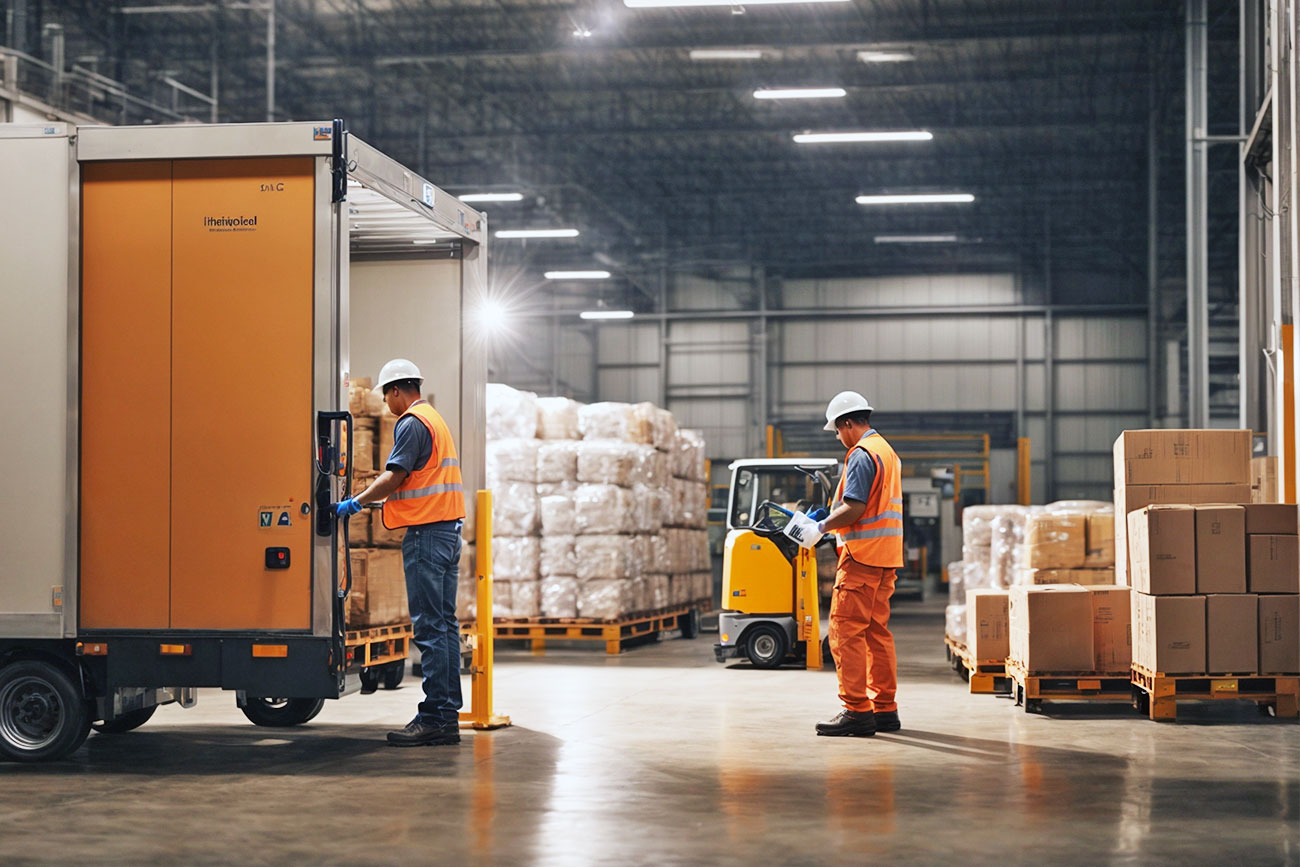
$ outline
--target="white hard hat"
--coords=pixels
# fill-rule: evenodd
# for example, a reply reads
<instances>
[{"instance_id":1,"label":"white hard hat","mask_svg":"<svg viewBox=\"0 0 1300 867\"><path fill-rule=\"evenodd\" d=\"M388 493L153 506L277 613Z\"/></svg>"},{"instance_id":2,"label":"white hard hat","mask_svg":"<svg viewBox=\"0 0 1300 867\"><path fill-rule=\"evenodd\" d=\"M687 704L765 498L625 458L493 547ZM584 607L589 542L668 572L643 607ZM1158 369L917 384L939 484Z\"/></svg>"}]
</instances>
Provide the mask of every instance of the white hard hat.
<instances>
[{"instance_id":1,"label":"white hard hat","mask_svg":"<svg viewBox=\"0 0 1300 867\"><path fill-rule=\"evenodd\" d=\"M836 430L835 423L838 418L850 413L862 411L873 411L872 407L864 396L859 393L851 391L843 391L832 398L828 405L826 412L827 423L824 428L825 431L832 432Z\"/></svg>"},{"instance_id":2,"label":"white hard hat","mask_svg":"<svg viewBox=\"0 0 1300 867\"><path fill-rule=\"evenodd\" d=\"M374 391L381 394L386 386L395 382L407 380L416 380L423 381L423 377L416 365L407 359L397 358L384 364L379 374Z\"/></svg>"}]
</instances>

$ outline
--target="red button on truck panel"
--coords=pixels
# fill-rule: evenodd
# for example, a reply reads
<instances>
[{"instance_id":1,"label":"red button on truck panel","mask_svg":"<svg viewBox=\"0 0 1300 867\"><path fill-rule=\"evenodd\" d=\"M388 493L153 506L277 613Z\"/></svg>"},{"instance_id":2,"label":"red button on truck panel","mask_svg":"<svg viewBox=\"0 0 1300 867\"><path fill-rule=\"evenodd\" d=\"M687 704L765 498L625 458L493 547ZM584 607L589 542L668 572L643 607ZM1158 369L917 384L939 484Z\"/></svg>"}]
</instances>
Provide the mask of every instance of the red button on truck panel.
<instances>
[{"instance_id":1,"label":"red button on truck panel","mask_svg":"<svg viewBox=\"0 0 1300 867\"><path fill-rule=\"evenodd\" d=\"M290 550L286 547L268 547L265 552L265 564L267 569L285 569L289 568L290 562Z\"/></svg>"}]
</instances>

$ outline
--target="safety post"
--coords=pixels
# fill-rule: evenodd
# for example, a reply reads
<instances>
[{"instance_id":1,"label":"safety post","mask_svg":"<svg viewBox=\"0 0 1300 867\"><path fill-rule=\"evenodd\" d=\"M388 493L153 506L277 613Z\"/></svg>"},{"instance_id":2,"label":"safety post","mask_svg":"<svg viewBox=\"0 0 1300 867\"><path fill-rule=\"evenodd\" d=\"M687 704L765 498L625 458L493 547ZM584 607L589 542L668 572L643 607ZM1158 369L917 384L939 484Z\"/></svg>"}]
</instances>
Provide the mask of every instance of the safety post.
<instances>
[{"instance_id":1,"label":"safety post","mask_svg":"<svg viewBox=\"0 0 1300 867\"><path fill-rule=\"evenodd\" d=\"M798 574L797 587L798 639L805 642L806 652L806 669L811 670L819 670L822 666L822 660L819 591L815 548L800 548L797 556L796 567Z\"/></svg>"},{"instance_id":2,"label":"safety post","mask_svg":"<svg viewBox=\"0 0 1300 867\"><path fill-rule=\"evenodd\" d=\"M476 530L476 612L471 661L471 711L458 714L461 725L481 730L497 729L511 725L510 717L493 714L493 663L494 655L492 601L492 495L490 490L479 490L477 494L475 522Z\"/></svg>"}]
</instances>

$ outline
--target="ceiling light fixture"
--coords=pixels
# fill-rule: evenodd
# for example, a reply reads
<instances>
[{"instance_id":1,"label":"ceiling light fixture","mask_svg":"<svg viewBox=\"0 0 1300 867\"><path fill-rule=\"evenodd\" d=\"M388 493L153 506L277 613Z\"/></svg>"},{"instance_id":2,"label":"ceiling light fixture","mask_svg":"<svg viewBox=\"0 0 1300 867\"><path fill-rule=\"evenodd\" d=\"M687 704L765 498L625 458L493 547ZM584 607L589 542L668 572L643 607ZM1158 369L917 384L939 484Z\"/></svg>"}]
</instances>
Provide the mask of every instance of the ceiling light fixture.
<instances>
[{"instance_id":1,"label":"ceiling light fixture","mask_svg":"<svg viewBox=\"0 0 1300 867\"><path fill-rule=\"evenodd\" d=\"M634 318L634 311L630 310L623 310L601 309L582 311L578 316L584 320L625 320Z\"/></svg>"},{"instance_id":2,"label":"ceiling light fixture","mask_svg":"<svg viewBox=\"0 0 1300 867\"><path fill-rule=\"evenodd\" d=\"M899 50L864 50L857 53L858 60L865 63L890 63L915 61L916 57L912 52Z\"/></svg>"},{"instance_id":3,"label":"ceiling light fixture","mask_svg":"<svg viewBox=\"0 0 1300 867\"><path fill-rule=\"evenodd\" d=\"M629 8L699 7L732 7L737 5L736 0L624 0L624 5ZM822 3L849 2L849 0L745 0L743 6L788 4L801 3Z\"/></svg>"},{"instance_id":4,"label":"ceiling light fixture","mask_svg":"<svg viewBox=\"0 0 1300 867\"><path fill-rule=\"evenodd\" d=\"M523 200L523 194L515 192L505 192L495 193L489 192L487 193L479 193L463 194L456 197L461 201L467 203L490 202L517 202Z\"/></svg>"},{"instance_id":5,"label":"ceiling light fixture","mask_svg":"<svg viewBox=\"0 0 1300 867\"><path fill-rule=\"evenodd\" d=\"M933 134L922 129L912 131L872 131L815 133L809 132L794 135L793 140L800 144L910 142L929 141L933 139Z\"/></svg>"},{"instance_id":6,"label":"ceiling light fixture","mask_svg":"<svg viewBox=\"0 0 1300 867\"><path fill-rule=\"evenodd\" d=\"M917 234L915 235L876 235L873 241L878 244L913 244L936 243L954 243L960 240L956 234L933 234L929 235Z\"/></svg>"},{"instance_id":7,"label":"ceiling light fixture","mask_svg":"<svg viewBox=\"0 0 1300 867\"><path fill-rule=\"evenodd\" d=\"M593 33L589 28L580 25L575 27L572 35L577 38L583 39L592 37Z\"/></svg>"},{"instance_id":8,"label":"ceiling light fixture","mask_svg":"<svg viewBox=\"0 0 1300 867\"><path fill-rule=\"evenodd\" d=\"M964 193L950 193L948 194L902 194L880 195L862 195L855 198L856 203L860 205L914 204L963 203L972 203L976 199L972 194Z\"/></svg>"},{"instance_id":9,"label":"ceiling light fixture","mask_svg":"<svg viewBox=\"0 0 1300 867\"><path fill-rule=\"evenodd\" d=\"M579 230L572 228L561 228L559 229L534 229L502 230L495 232L495 237L501 239L563 238L570 238L579 236Z\"/></svg>"},{"instance_id":10,"label":"ceiling light fixture","mask_svg":"<svg viewBox=\"0 0 1300 867\"><path fill-rule=\"evenodd\" d=\"M568 271L550 271L544 272L545 279L552 280L598 280L609 279L611 276L611 272L603 270L572 270Z\"/></svg>"},{"instance_id":11,"label":"ceiling light fixture","mask_svg":"<svg viewBox=\"0 0 1300 867\"><path fill-rule=\"evenodd\" d=\"M764 51L759 49L691 49L689 53L689 58L694 61L731 60L761 60L764 56Z\"/></svg>"},{"instance_id":12,"label":"ceiling light fixture","mask_svg":"<svg viewBox=\"0 0 1300 867\"><path fill-rule=\"evenodd\" d=\"M799 99L837 98L846 96L846 90L839 87L822 87L820 88L790 88L778 89L772 88L758 89L753 92L754 99L780 100Z\"/></svg>"}]
</instances>

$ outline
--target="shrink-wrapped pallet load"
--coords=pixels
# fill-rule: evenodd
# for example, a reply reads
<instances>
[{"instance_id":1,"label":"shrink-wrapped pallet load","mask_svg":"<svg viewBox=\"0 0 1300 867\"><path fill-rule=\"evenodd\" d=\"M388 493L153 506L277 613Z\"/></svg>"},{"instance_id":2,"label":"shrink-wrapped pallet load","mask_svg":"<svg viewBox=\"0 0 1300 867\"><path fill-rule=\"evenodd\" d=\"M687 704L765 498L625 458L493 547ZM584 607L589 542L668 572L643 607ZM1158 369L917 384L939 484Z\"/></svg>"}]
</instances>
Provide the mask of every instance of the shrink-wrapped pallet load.
<instances>
[{"instance_id":1,"label":"shrink-wrapped pallet load","mask_svg":"<svg viewBox=\"0 0 1300 867\"><path fill-rule=\"evenodd\" d=\"M643 438L634 440L654 446L658 450L667 452L672 449L677 432L677 425L672 413L646 401L635 405L634 412L638 421L637 430Z\"/></svg>"},{"instance_id":2,"label":"shrink-wrapped pallet load","mask_svg":"<svg viewBox=\"0 0 1300 867\"><path fill-rule=\"evenodd\" d=\"M1022 515L1016 542L1015 567L1027 569L1058 568L1081 568L1086 558L1086 513L1074 509L1049 506L1042 509L1029 511Z\"/></svg>"},{"instance_id":3,"label":"shrink-wrapped pallet load","mask_svg":"<svg viewBox=\"0 0 1300 867\"><path fill-rule=\"evenodd\" d=\"M359 629L398 623L409 619L405 581L401 552L389 549L352 549L349 554L352 577L352 589L349 595L346 621L349 628Z\"/></svg>"},{"instance_id":4,"label":"shrink-wrapped pallet load","mask_svg":"<svg viewBox=\"0 0 1300 867\"><path fill-rule=\"evenodd\" d=\"M538 414L537 397L534 393L520 391L499 383L488 383L486 387L485 424L487 441L513 438L532 439L537 438Z\"/></svg>"},{"instance_id":5,"label":"shrink-wrapped pallet load","mask_svg":"<svg viewBox=\"0 0 1300 867\"><path fill-rule=\"evenodd\" d=\"M699 482L707 482L705 442L703 436L699 431L688 429L679 429L673 441L670 454L672 455L672 474L676 477Z\"/></svg>"},{"instance_id":6,"label":"shrink-wrapped pallet load","mask_svg":"<svg viewBox=\"0 0 1300 867\"><path fill-rule=\"evenodd\" d=\"M574 515L574 528L577 534L594 535L607 535L637 532L636 513L632 490L612 484L580 484L573 495Z\"/></svg>"},{"instance_id":7,"label":"shrink-wrapped pallet load","mask_svg":"<svg viewBox=\"0 0 1300 867\"><path fill-rule=\"evenodd\" d=\"M512 438L490 441L486 444L485 467L488 486L494 489L502 483L511 482L523 482L535 484L538 480L538 460L540 441L533 439L517 439Z\"/></svg>"},{"instance_id":8,"label":"shrink-wrapped pallet load","mask_svg":"<svg viewBox=\"0 0 1300 867\"><path fill-rule=\"evenodd\" d=\"M965 507L962 511L962 532L963 562L982 564L983 569L987 570L991 564L993 537L992 521L1002 513L1002 506L973 505Z\"/></svg>"},{"instance_id":9,"label":"shrink-wrapped pallet load","mask_svg":"<svg viewBox=\"0 0 1300 867\"><path fill-rule=\"evenodd\" d=\"M575 481L567 481L565 482L539 482L536 487L538 497L557 496L563 496L571 499L580 484Z\"/></svg>"},{"instance_id":10,"label":"shrink-wrapped pallet load","mask_svg":"<svg viewBox=\"0 0 1300 867\"><path fill-rule=\"evenodd\" d=\"M653 573L645 576L649 598L649 608L656 611L670 606L670 587L668 575L660 573Z\"/></svg>"},{"instance_id":11,"label":"shrink-wrapped pallet load","mask_svg":"<svg viewBox=\"0 0 1300 867\"><path fill-rule=\"evenodd\" d=\"M520 537L498 536L492 540L493 572L494 579L500 581L536 581L540 576L540 556L541 540L536 536Z\"/></svg>"},{"instance_id":12,"label":"shrink-wrapped pallet load","mask_svg":"<svg viewBox=\"0 0 1300 867\"><path fill-rule=\"evenodd\" d=\"M949 604L955 605L964 603L966 596L966 586L965 582L966 568L964 561L956 561L948 564L947 571L949 594Z\"/></svg>"},{"instance_id":13,"label":"shrink-wrapped pallet load","mask_svg":"<svg viewBox=\"0 0 1300 867\"><path fill-rule=\"evenodd\" d=\"M542 440L536 450L536 482L541 483L558 483L578 480L577 468L579 441L573 440Z\"/></svg>"},{"instance_id":14,"label":"shrink-wrapped pallet load","mask_svg":"<svg viewBox=\"0 0 1300 867\"><path fill-rule=\"evenodd\" d=\"M634 527L633 532L641 534L650 534L657 533L664 525L664 508L665 502L661 497L659 491L646 485L638 484L632 487L632 501L634 521Z\"/></svg>"},{"instance_id":15,"label":"shrink-wrapped pallet load","mask_svg":"<svg viewBox=\"0 0 1300 867\"><path fill-rule=\"evenodd\" d=\"M646 480L647 474L646 452L636 444L609 439L583 440L578 444L576 470L578 482L611 484L627 487Z\"/></svg>"},{"instance_id":16,"label":"shrink-wrapped pallet load","mask_svg":"<svg viewBox=\"0 0 1300 867\"><path fill-rule=\"evenodd\" d=\"M580 580L577 604L578 616L586 618L605 619L617 619L634 610L635 600L633 583L629 580Z\"/></svg>"},{"instance_id":17,"label":"shrink-wrapped pallet load","mask_svg":"<svg viewBox=\"0 0 1300 867\"><path fill-rule=\"evenodd\" d=\"M1023 537L1025 529L1025 516L1030 510L1038 507L1002 506L999 512L990 523L992 541L989 564L989 579L991 586L999 588L1008 587L1012 585L1018 546Z\"/></svg>"},{"instance_id":18,"label":"shrink-wrapped pallet load","mask_svg":"<svg viewBox=\"0 0 1300 867\"><path fill-rule=\"evenodd\" d=\"M571 536L576 533L576 508L574 500L571 496L548 496L539 498L539 507L540 527L543 537L558 535Z\"/></svg>"},{"instance_id":19,"label":"shrink-wrapped pallet load","mask_svg":"<svg viewBox=\"0 0 1300 867\"><path fill-rule=\"evenodd\" d=\"M945 610L945 632L946 636L959 644L964 645L967 632L967 608L965 604L955 605L949 604Z\"/></svg>"},{"instance_id":20,"label":"shrink-wrapped pallet load","mask_svg":"<svg viewBox=\"0 0 1300 867\"><path fill-rule=\"evenodd\" d=\"M540 544L540 574L544 577L562 575L572 576L577 574L576 537L571 535L543 535Z\"/></svg>"},{"instance_id":21,"label":"shrink-wrapped pallet load","mask_svg":"<svg viewBox=\"0 0 1300 867\"><path fill-rule=\"evenodd\" d=\"M624 580L635 577L639 563L629 537L619 535L577 536L575 542L575 555L577 560L576 575L581 581L604 580Z\"/></svg>"},{"instance_id":22,"label":"shrink-wrapped pallet load","mask_svg":"<svg viewBox=\"0 0 1300 867\"><path fill-rule=\"evenodd\" d=\"M545 576L540 580L540 616L546 618L578 618L578 602L580 586L577 578L570 574Z\"/></svg>"},{"instance_id":23,"label":"shrink-wrapped pallet load","mask_svg":"<svg viewBox=\"0 0 1300 867\"><path fill-rule=\"evenodd\" d=\"M578 413L580 434L584 440L609 439L632 443L653 444L653 434L649 416L629 403L601 402L579 407Z\"/></svg>"},{"instance_id":24,"label":"shrink-wrapped pallet load","mask_svg":"<svg viewBox=\"0 0 1300 867\"><path fill-rule=\"evenodd\" d=\"M580 404L572 399L564 397L542 397L537 399L538 421L536 436L544 440L575 440L580 438L579 416Z\"/></svg>"},{"instance_id":25,"label":"shrink-wrapped pallet load","mask_svg":"<svg viewBox=\"0 0 1300 867\"><path fill-rule=\"evenodd\" d=\"M534 618L540 616L540 580L503 580L494 583L494 587L501 588L502 601L499 605L494 594L493 617L526 618Z\"/></svg>"},{"instance_id":26,"label":"shrink-wrapped pallet load","mask_svg":"<svg viewBox=\"0 0 1300 867\"><path fill-rule=\"evenodd\" d=\"M517 537L530 536L538 531L539 504L536 485L531 483L518 482L505 482L497 485L493 490L493 532L500 535Z\"/></svg>"}]
</instances>

